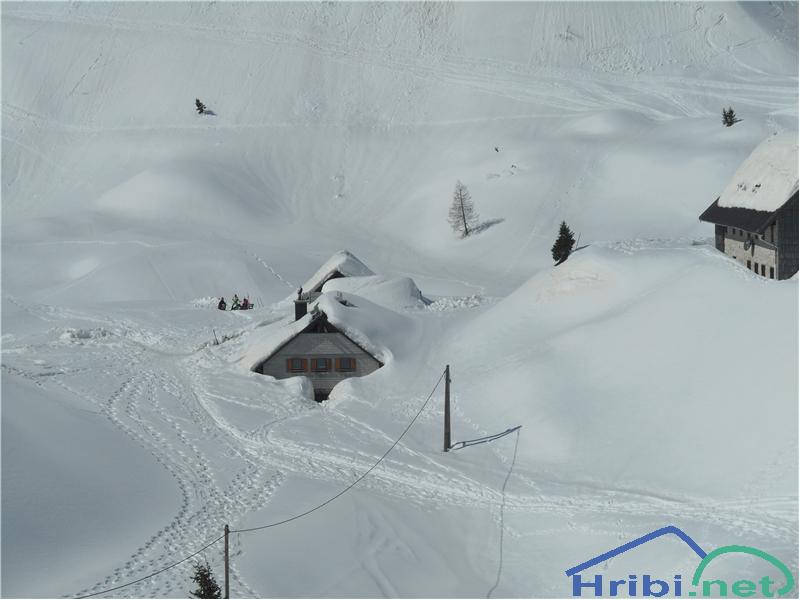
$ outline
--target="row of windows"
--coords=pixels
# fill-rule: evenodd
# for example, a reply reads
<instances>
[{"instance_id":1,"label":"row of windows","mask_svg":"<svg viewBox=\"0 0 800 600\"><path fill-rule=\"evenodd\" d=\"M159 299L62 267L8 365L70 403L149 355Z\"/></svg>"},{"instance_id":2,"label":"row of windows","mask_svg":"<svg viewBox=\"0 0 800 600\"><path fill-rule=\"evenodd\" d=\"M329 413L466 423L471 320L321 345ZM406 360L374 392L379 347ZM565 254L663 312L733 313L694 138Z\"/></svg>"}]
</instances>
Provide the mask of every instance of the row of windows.
<instances>
[{"instance_id":1,"label":"row of windows","mask_svg":"<svg viewBox=\"0 0 800 600\"><path fill-rule=\"evenodd\" d=\"M774 242L775 223L772 223L769 227L769 236L765 234L757 235L759 234L754 235L741 229L731 228L731 232L735 235L737 234L742 236L746 235L748 240L761 238L759 239L765 240L769 237L769 242ZM723 232L728 233L728 228L726 225Z\"/></svg>"},{"instance_id":2,"label":"row of windows","mask_svg":"<svg viewBox=\"0 0 800 600\"><path fill-rule=\"evenodd\" d=\"M731 232L736 236L738 231L738 235L744 236L746 235L748 239L752 239L752 234L741 229L733 228L731 228ZM724 233L728 233L728 226L724 227ZM761 238L765 237L762 234Z\"/></svg>"},{"instance_id":3,"label":"row of windows","mask_svg":"<svg viewBox=\"0 0 800 600\"><path fill-rule=\"evenodd\" d=\"M349 357L343 357L334 359L328 358L310 358L310 368L311 372L320 373L331 372L333 366L336 372L351 372L356 370L356 359ZM309 371L309 359L303 358L289 358L287 361L287 372L294 373L304 373Z\"/></svg>"},{"instance_id":4,"label":"row of windows","mask_svg":"<svg viewBox=\"0 0 800 600\"><path fill-rule=\"evenodd\" d=\"M766 277L766 268L764 264L759 265L756 261L751 267L751 260L747 260L747 268L753 270L757 274L759 274L759 266L760 268L760 275ZM769 278L774 280L774 267L769 267Z\"/></svg>"}]
</instances>

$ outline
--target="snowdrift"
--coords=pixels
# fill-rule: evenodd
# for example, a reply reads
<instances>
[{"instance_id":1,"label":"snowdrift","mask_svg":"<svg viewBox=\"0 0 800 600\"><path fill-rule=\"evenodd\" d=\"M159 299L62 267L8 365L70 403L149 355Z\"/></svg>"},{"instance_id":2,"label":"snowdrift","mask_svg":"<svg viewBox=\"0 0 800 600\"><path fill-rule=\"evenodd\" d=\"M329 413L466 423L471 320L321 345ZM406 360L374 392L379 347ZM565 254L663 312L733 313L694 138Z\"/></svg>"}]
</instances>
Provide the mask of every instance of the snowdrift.
<instances>
[{"instance_id":1,"label":"snowdrift","mask_svg":"<svg viewBox=\"0 0 800 600\"><path fill-rule=\"evenodd\" d=\"M797 283L763 280L708 248L641 243L585 248L561 265L540 274L474 320L447 343L459 356L452 361L454 373L468 375L473 385L459 390L461 408L490 432L521 423L529 433L520 442L547 477L579 476L589 482L670 495L688 493L720 498L735 496L765 480L764 466L778 461L787 465L786 442L796 437L797 393ZM798 479L788 470L768 484L777 494L792 494ZM753 305L763 310L763 318L751 320ZM770 343L753 345L751 335Z\"/></svg>"},{"instance_id":2,"label":"snowdrift","mask_svg":"<svg viewBox=\"0 0 800 600\"><path fill-rule=\"evenodd\" d=\"M307 292L321 291L326 283L333 278L357 276L369 276L374 274L365 264L347 250L343 250L336 253L321 266L305 283L301 288Z\"/></svg>"},{"instance_id":3,"label":"snowdrift","mask_svg":"<svg viewBox=\"0 0 800 600\"><path fill-rule=\"evenodd\" d=\"M718 202L720 207L736 207L762 211L776 211L798 190L798 135L796 131L769 138L758 145L752 153L737 170L732 179L723 191Z\"/></svg>"},{"instance_id":4,"label":"snowdrift","mask_svg":"<svg viewBox=\"0 0 800 600\"><path fill-rule=\"evenodd\" d=\"M405 310L415 308L423 308L430 303L423 295L412 279L408 277L399 277L391 278L383 276L375 275L370 276L339 278L328 281L322 289L326 292L344 292L364 298L382 306L396 310Z\"/></svg>"}]
</instances>

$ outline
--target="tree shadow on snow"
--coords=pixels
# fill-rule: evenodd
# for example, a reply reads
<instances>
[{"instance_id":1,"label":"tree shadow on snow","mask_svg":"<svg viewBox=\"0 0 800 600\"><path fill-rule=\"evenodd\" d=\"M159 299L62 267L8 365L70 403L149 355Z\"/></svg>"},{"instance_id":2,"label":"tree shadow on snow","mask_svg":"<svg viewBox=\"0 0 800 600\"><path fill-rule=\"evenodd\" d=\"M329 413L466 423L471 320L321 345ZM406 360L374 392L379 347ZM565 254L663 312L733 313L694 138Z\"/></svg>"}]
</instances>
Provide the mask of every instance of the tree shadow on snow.
<instances>
[{"instance_id":1,"label":"tree shadow on snow","mask_svg":"<svg viewBox=\"0 0 800 600\"><path fill-rule=\"evenodd\" d=\"M495 219L491 219L483 222L477 225L473 230L473 234L478 234L492 227L505 221L505 218L499 218Z\"/></svg>"}]
</instances>

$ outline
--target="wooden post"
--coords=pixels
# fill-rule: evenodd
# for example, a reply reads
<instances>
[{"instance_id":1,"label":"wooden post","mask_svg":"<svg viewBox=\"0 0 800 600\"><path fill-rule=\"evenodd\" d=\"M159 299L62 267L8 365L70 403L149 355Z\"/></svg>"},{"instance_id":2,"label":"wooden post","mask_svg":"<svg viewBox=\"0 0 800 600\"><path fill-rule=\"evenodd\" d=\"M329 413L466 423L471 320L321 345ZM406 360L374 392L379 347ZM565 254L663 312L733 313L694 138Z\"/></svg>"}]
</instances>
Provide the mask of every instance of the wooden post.
<instances>
[{"instance_id":1,"label":"wooden post","mask_svg":"<svg viewBox=\"0 0 800 600\"><path fill-rule=\"evenodd\" d=\"M229 526L226 524L224 527L224 598L227 599L230 597L229 594Z\"/></svg>"},{"instance_id":2,"label":"wooden post","mask_svg":"<svg viewBox=\"0 0 800 600\"><path fill-rule=\"evenodd\" d=\"M444 452L448 452L451 446L450 410L450 369L449 365L446 365L445 374L445 393L444 416Z\"/></svg>"}]
</instances>

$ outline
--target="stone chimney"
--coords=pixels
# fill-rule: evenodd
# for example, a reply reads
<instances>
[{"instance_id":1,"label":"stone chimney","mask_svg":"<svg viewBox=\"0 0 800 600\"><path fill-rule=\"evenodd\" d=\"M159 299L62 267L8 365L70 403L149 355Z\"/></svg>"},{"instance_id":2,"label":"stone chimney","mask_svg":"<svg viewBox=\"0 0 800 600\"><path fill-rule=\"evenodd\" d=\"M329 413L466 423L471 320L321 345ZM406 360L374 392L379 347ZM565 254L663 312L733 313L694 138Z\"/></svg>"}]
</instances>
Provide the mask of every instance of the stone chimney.
<instances>
[{"instance_id":1,"label":"stone chimney","mask_svg":"<svg viewBox=\"0 0 800 600\"><path fill-rule=\"evenodd\" d=\"M308 302L305 299L301 300L294 300L295 310L295 321L299 320L307 314L307 308Z\"/></svg>"}]
</instances>

